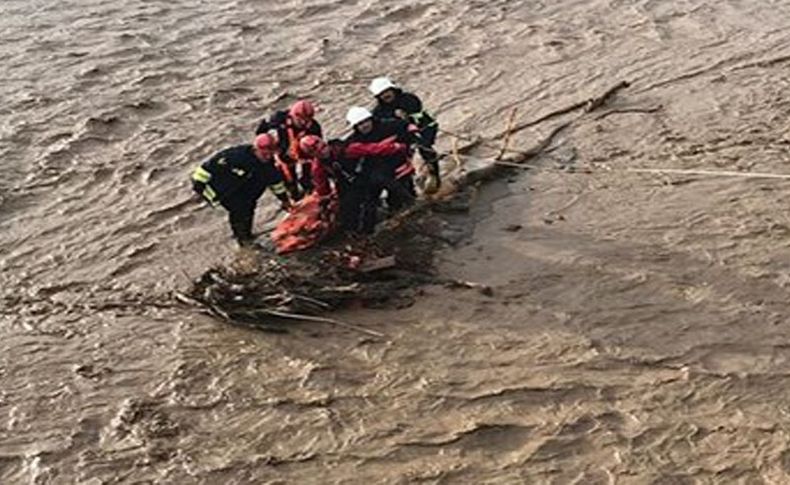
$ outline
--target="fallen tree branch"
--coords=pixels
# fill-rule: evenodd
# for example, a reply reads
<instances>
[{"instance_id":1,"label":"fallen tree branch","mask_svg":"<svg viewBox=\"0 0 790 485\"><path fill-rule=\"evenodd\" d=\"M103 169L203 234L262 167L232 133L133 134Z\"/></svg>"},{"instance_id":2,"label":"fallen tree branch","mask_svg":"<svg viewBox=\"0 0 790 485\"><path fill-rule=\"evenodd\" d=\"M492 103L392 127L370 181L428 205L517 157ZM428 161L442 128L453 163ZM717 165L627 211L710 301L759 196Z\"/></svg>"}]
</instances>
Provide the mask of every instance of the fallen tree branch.
<instances>
[{"instance_id":1,"label":"fallen tree branch","mask_svg":"<svg viewBox=\"0 0 790 485\"><path fill-rule=\"evenodd\" d=\"M755 172L722 171L704 170L667 169L647 169L632 168L628 169L624 169L625 172L638 173L663 174L701 175L749 178L789 179L790 179L790 174L779 174Z\"/></svg>"},{"instance_id":2,"label":"fallen tree branch","mask_svg":"<svg viewBox=\"0 0 790 485\"><path fill-rule=\"evenodd\" d=\"M508 119L507 126L501 149L495 159L500 161L508 149L515 119L517 112L517 108L513 108L510 115Z\"/></svg>"},{"instance_id":3,"label":"fallen tree branch","mask_svg":"<svg viewBox=\"0 0 790 485\"><path fill-rule=\"evenodd\" d=\"M556 126L540 143L526 151L519 151L516 156L503 160L499 164L495 159L475 169L459 173L457 169L454 181L452 175L446 178L452 182L449 192L455 191L459 186L477 183L499 176L501 170L505 169L505 165L511 166L522 166L528 161L544 152L561 132L573 124L577 120L571 120ZM581 109L586 113L592 112L607 103L617 92L630 86L628 82L622 81L606 90L603 94L550 113L530 122L519 125L511 129L511 133L539 124L549 119ZM498 139L507 135L507 131L493 138ZM448 192L446 188L444 193Z\"/></svg>"},{"instance_id":4,"label":"fallen tree branch","mask_svg":"<svg viewBox=\"0 0 790 485\"><path fill-rule=\"evenodd\" d=\"M599 115L594 119L600 120L614 114L639 113L649 114L657 112L663 109L663 105L657 105L652 107L646 108L629 108L615 109L607 111Z\"/></svg>"},{"instance_id":5,"label":"fallen tree branch","mask_svg":"<svg viewBox=\"0 0 790 485\"><path fill-rule=\"evenodd\" d=\"M460 157L458 146L458 138L454 136L452 143L452 158L455 164L454 169L458 168L463 165Z\"/></svg>"},{"instance_id":6,"label":"fallen tree branch","mask_svg":"<svg viewBox=\"0 0 790 485\"><path fill-rule=\"evenodd\" d=\"M293 297L307 302L326 309L330 309L333 307L327 303L320 300L302 295L296 294L292 294Z\"/></svg>"},{"instance_id":7,"label":"fallen tree branch","mask_svg":"<svg viewBox=\"0 0 790 485\"><path fill-rule=\"evenodd\" d=\"M505 152L529 157L534 156L535 148L525 151L507 148L507 145L495 146L491 142L510 137L514 134L528 128L536 126L546 121L578 110L583 109L585 113L589 113L605 105L617 92L630 86L627 81L622 81L608 89L602 94L543 115L536 119L513 126L508 125L508 129L487 139L468 136L444 129L438 130L443 133L456 138L470 142L459 148L453 153L465 154L482 145ZM571 123L566 123L563 128Z\"/></svg>"},{"instance_id":8,"label":"fallen tree branch","mask_svg":"<svg viewBox=\"0 0 790 485\"><path fill-rule=\"evenodd\" d=\"M517 125L512 129L512 133L516 133L523 130L537 125L549 120L578 110L583 108L585 113L589 113L599 108L608 102L617 92L630 86L630 82L622 81L606 90L602 95L585 100L546 114L534 120ZM506 136L506 131L493 137L494 140L499 140Z\"/></svg>"},{"instance_id":9,"label":"fallen tree branch","mask_svg":"<svg viewBox=\"0 0 790 485\"><path fill-rule=\"evenodd\" d=\"M502 150L501 144L494 144L492 139L487 139L465 135L452 131L441 128L438 130L443 134L453 137L455 139L468 141L468 143L459 147L456 141L452 149L452 155L464 155L481 146L493 149L494 150ZM512 148L505 148L504 153L521 154L525 151ZM448 154L443 153L439 155L448 156Z\"/></svg>"},{"instance_id":10,"label":"fallen tree branch","mask_svg":"<svg viewBox=\"0 0 790 485\"><path fill-rule=\"evenodd\" d=\"M331 324L336 326L379 338L386 338L386 335L382 333L368 329L364 327L330 318L320 317L274 310L262 309L258 311L275 317L303 321L308 321Z\"/></svg>"},{"instance_id":11,"label":"fallen tree branch","mask_svg":"<svg viewBox=\"0 0 790 485\"><path fill-rule=\"evenodd\" d=\"M617 92L630 86L630 83L626 81L621 81L621 82L612 87L600 96L592 98L588 100L585 106L584 110L587 114L599 108L608 102Z\"/></svg>"},{"instance_id":12,"label":"fallen tree branch","mask_svg":"<svg viewBox=\"0 0 790 485\"><path fill-rule=\"evenodd\" d=\"M526 170L536 169L540 167L535 165L523 163L518 163L509 161L501 160L496 160L493 162L494 164L509 167Z\"/></svg>"},{"instance_id":13,"label":"fallen tree branch","mask_svg":"<svg viewBox=\"0 0 790 485\"><path fill-rule=\"evenodd\" d=\"M233 323L233 319L224 311L217 306L213 304L198 300L190 297L180 292L177 291L173 293L174 299L186 305L201 308L207 313L218 317L229 323Z\"/></svg>"}]
</instances>

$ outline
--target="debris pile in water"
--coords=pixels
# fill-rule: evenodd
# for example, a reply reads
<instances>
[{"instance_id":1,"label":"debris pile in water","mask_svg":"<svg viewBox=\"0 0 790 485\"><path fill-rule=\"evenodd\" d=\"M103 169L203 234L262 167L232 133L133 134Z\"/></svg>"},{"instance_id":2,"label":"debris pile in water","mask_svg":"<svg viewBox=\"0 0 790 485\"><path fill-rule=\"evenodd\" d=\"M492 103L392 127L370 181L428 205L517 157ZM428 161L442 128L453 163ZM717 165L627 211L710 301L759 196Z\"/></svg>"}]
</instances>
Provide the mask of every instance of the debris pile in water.
<instances>
[{"instance_id":1,"label":"debris pile in water","mask_svg":"<svg viewBox=\"0 0 790 485\"><path fill-rule=\"evenodd\" d=\"M179 295L182 302L201 307L205 311L226 321L257 324L283 318L302 319L307 316L320 315L341 308L354 306L379 307L383 306L402 307L410 305L421 285L439 281L434 271L433 254L438 245L447 240L442 235L442 229L448 226L448 222L428 211L414 211L392 219L372 237L331 241L319 247L282 257L256 250L243 250L232 264L211 268L195 281L188 293Z\"/></svg>"}]
</instances>

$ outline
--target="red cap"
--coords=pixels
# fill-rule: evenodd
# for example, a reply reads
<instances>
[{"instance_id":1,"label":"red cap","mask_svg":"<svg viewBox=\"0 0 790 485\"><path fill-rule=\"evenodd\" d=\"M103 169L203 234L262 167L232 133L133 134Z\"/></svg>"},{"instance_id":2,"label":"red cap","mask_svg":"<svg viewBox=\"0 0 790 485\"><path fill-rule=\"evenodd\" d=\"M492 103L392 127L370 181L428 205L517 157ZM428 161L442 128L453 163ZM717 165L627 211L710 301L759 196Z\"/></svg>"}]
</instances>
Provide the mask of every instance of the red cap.
<instances>
[{"instance_id":1,"label":"red cap","mask_svg":"<svg viewBox=\"0 0 790 485\"><path fill-rule=\"evenodd\" d=\"M306 100L299 100L292 105L289 110L289 113L291 117L300 119L305 121L312 120L315 114L315 107L310 101Z\"/></svg>"},{"instance_id":2,"label":"red cap","mask_svg":"<svg viewBox=\"0 0 790 485\"><path fill-rule=\"evenodd\" d=\"M278 149L276 137L271 134L267 133L263 133L255 137L254 145L256 149L266 154L272 154Z\"/></svg>"},{"instance_id":3,"label":"red cap","mask_svg":"<svg viewBox=\"0 0 790 485\"><path fill-rule=\"evenodd\" d=\"M299 144L299 148L302 153L309 157L322 157L328 155L328 146L326 142L318 136L312 135L308 135L301 138Z\"/></svg>"}]
</instances>

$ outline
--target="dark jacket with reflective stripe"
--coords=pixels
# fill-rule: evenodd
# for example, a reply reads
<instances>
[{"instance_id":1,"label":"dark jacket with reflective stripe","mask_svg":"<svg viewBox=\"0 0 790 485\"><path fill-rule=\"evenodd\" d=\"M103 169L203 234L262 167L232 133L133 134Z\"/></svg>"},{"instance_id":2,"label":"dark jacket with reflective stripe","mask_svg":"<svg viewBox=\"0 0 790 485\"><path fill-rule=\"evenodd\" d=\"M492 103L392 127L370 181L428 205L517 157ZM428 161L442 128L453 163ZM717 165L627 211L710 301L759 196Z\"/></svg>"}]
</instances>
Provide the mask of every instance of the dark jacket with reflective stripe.
<instances>
[{"instance_id":1,"label":"dark jacket with reflective stripe","mask_svg":"<svg viewBox=\"0 0 790 485\"><path fill-rule=\"evenodd\" d=\"M200 188L200 184L208 185L216 195L217 201L223 201L233 197L241 197L256 201L270 185L277 196L282 183L282 178L272 161L262 161L257 158L250 144L236 146L220 151L200 166L193 175L196 190L209 199L205 192ZM205 171L211 175L205 181ZM203 172L203 176L198 175Z\"/></svg>"},{"instance_id":2,"label":"dark jacket with reflective stripe","mask_svg":"<svg viewBox=\"0 0 790 485\"><path fill-rule=\"evenodd\" d=\"M430 114L423 110L423 104L419 97L412 93L406 92L396 88L396 97L392 103L384 103L379 100L377 105L372 112L375 118L386 119L397 118L395 110L404 110L409 116L409 121L415 124L418 128L422 129L436 124L435 120Z\"/></svg>"},{"instance_id":3,"label":"dark jacket with reflective stripe","mask_svg":"<svg viewBox=\"0 0 790 485\"><path fill-rule=\"evenodd\" d=\"M323 139L323 134L321 125L315 120L312 121L311 125L304 129L298 129L292 125L288 111L281 110L274 113L270 118L261 120L256 130L256 135L266 133L270 130L276 130L280 155L288 164L296 161L293 151L294 146L298 146L298 140L307 135L315 135ZM294 135L298 138L294 141Z\"/></svg>"}]
</instances>

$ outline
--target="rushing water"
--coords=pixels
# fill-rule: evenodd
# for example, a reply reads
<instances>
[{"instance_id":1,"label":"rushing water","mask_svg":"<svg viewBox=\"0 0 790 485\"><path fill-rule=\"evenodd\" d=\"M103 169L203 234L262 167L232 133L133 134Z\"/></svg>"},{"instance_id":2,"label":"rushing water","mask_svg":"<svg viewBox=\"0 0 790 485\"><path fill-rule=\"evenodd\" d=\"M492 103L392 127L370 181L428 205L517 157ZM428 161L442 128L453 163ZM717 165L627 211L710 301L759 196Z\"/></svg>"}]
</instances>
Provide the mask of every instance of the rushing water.
<instances>
[{"instance_id":1,"label":"rushing water","mask_svg":"<svg viewBox=\"0 0 790 485\"><path fill-rule=\"evenodd\" d=\"M392 1L3 0L0 18L0 306L0 483L788 483L790 476L788 289L790 278L788 199L785 182L628 174L632 166L790 173L787 167L790 45L789 0L726 0ZM399 312L362 310L342 315L390 335L389 341L377 341L328 326L300 324L287 334L272 334L224 325L169 304L166 294L235 252L224 215L190 201L189 169L214 151L249 138L259 117L303 95L317 100L328 131L339 135L347 106L369 102L365 83L384 72L419 92L450 131L484 135L500 132L513 106L524 121L588 98L624 79L633 82L609 110L579 118L542 162L549 169L484 193L471 216L474 239L441 255L443 272L493 286L493 295L434 287L413 307ZM512 145L527 147L549 124L515 135ZM275 215L266 198L257 217L259 229ZM590 175L561 169L569 164L594 169Z\"/></svg>"}]
</instances>

